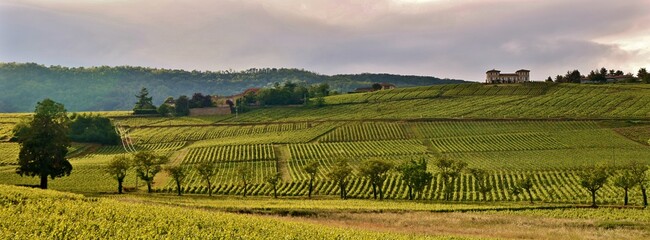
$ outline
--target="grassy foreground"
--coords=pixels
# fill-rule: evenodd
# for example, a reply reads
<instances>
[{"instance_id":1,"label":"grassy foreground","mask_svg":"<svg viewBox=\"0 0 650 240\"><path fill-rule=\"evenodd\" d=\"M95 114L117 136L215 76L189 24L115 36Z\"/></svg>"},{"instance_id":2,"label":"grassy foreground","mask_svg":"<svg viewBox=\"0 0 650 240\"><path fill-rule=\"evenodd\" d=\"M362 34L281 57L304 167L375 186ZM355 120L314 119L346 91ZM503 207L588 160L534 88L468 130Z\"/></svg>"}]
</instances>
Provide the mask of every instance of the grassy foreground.
<instances>
[{"instance_id":1,"label":"grassy foreground","mask_svg":"<svg viewBox=\"0 0 650 240\"><path fill-rule=\"evenodd\" d=\"M135 203L126 203L107 199L87 198L82 195L52 191L0 185L0 239L94 239L98 238L107 239L241 239L404 239L417 238L428 239L445 238L415 235L383 233L332 227L325 227L314 224L284 221L266 218L184 208Z\"/></svg>"}]
</instances>

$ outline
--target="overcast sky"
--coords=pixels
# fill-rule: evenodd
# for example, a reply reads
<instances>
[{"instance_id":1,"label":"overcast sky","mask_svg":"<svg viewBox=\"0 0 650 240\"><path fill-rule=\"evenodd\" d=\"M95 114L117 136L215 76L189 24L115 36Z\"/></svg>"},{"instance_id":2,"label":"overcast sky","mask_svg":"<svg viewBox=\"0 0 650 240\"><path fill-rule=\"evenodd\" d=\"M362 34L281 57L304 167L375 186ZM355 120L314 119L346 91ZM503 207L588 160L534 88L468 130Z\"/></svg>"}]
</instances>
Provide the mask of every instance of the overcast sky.
<instances>
[{"instance_id":1,"label":"overcast sky","mask_svg":"<svg viewBox=\"0 0 650 240\"><path fill-rule=\"evenodd\" d=\"M575 68L584 72L604 66L634 73L641 67L650 67L650 0L359 0L244 0L238 1L194 0L0 0L0 62L33 62L49 65L78 66L127 65L194 70L242 70L250 68L275 67L302 68L324 74L372 72L432 76L480 81L484 79L486 70L494 68L510 73L522 68L530 69L532 78L537 81Z\"/></svg>"}]
</instances>

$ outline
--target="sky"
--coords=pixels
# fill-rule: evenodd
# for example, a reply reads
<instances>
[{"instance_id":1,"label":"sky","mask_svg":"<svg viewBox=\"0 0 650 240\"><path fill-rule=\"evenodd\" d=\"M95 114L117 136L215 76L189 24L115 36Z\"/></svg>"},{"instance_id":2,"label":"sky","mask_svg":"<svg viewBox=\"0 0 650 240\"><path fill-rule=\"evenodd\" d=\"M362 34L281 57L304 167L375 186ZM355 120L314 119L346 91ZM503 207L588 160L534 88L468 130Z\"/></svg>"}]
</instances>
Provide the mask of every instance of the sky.
<instances>
[{"instance_id":1,"label":"sky","mask_svg":"<svg viewBox=\"0 0 650 240\"><path fill-rule=\"evenodd\" d=\"M486 70L495 69L510 72L529 68L532 80L540 80L575 69L584 73L601 67L612 68L634 73L641 67L650 68L650 0L335 0L83 0L0 0L0 62L34 62L47 65L78 66L119 66L126 65L190 70L240 70L269 67L301 68L323 74L356 73L388 73L483 81Z\"/></svg>"}]
</instances>

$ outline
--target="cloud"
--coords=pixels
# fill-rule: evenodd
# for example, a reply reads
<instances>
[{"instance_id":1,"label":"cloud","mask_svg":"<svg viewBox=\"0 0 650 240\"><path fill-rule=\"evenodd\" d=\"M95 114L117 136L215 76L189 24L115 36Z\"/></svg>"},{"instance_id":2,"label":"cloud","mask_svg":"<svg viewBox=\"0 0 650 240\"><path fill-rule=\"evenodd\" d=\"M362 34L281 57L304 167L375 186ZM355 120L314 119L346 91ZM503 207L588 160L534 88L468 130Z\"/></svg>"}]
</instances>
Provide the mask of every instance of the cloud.
<instances>
[{"instance_id":1,"label":"cloud","mask_svg":"<svg viewBox=\"0 0 650 240\"><path fill-rule=\"evenodd\" d=\"M334 1L327 0L307 1L290 0L196 1L147 0L125 1L9 1L0 6L0 61L26 61L74 66L107 65L130 65L207 70L240 69L255 67L298 67L329 74L341 73L382 72L430 75L481 81L486 69L497 68L507 72L522 68L531 69L532 78L540 79L576 68L586 71L603 66L631 71L650 63L647 50L650 46L638 43L635 39L646 39L650 32L643 27L650 19L644 11L650 4L647 0L618 1L550 1L509 0L487 1L468 0L404 1L389 0L379 1L364 0Z\"/></svg>"}]
</instances>

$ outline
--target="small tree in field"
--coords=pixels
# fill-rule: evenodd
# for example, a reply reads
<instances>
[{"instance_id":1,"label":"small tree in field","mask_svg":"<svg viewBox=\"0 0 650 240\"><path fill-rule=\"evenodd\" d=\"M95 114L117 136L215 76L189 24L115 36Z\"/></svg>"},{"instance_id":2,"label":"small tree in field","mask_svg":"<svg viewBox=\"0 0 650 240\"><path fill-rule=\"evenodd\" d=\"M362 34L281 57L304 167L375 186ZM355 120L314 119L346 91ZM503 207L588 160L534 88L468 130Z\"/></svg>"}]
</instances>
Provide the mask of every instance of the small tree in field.
<instances>
[{"instance_id":1,"label":"small tree in field","mask_svg":"<svg viewBox=\"0 0 650 240\"><path fill-rule=\"evenodd\" d=\"M181 196L181 185L184 180L186 177L186 173L185 169L180 166L173 166L166 168L166 170L175 182L177 187L177 192L178 196Z\"/></svg>"},{"instance_id":2,"label":"small tree in field","mask_svg":"<svg viewBox=\"0 0 650 240\"><path fill-rule=\"evenodd\" d=\"M215 162L203 161L198 164L196 168L199 175L206 183L209 196L211 196L212 192L212 180L217 173L217 168Z\"/></svg>"},{"instance_id":3,"label":"small tree in field","mask_svg":"<svg viewBox=\"0 0 650 240\"><path fill-rule=\"evenodd\" d=\"M609 173L608 169L604 166L591 166L580 172L578 174L581 180L580 182L581 186L587 189L591 193L592 201L592 207L596 207L596 194L598 190L602 188L607 181L608 177L609 177Z\"/></svg>"},{"instance_id":4,"label":"small tree in field","mask_svg":"<svg viewBox=\"0 0 650 240\"><path fill-rule=\"evenodd\" d=\"M313 183L315 178L318 171L319 165L320 165L318 161L313 161L309 163L304 167L304 171L308 173L310 178L309 181L309 189L308 194L309 198L311 198L313 190Z\"/></svg>"},{"instance_id":5,"label":"small tree in field","mask_svg":"<svg viewBox=\"0 0 650 240\"><path fill-rule=\"evenodd\" d=\"M624 205L628 205L629 200L628 196L628 192L630 188L634 187L637 184L630 170L631 169L625 168L620 171L620 175L616 176L613 180L613 182L615 186L623 189L624 191Z\"/></svg>"},{"instance_id":6,"label":"small tree in field","mask_svg":"<svg viewBox=\"0 0 650 240\"><path fill-rule=\"evenodd\" d=\"M649 166L644 163L636 161L634 161L629 164L629 169L636 185L638 185L642 193L642 197L643 207L647 207L648 203L646 190L649 182L648 175L648 167Z\"/></svg>"},{"instance_id":7,"label":"small tree in field","mask_svg":"<svg viewBox=\"0 0 650 240\"><path fill-rule=\"evenodd\" d=\"M369 180L372 186L373 193L374 199L377 199L377 188L379 192L379 196L380 200L383 200L383 184L388 176L388 172L393 168L393 164L387 161L380 159L370 159L363 162L360 168L360 174Z\"/></svg>"},{"instance_id":8,"label":"small tree in field","mask_svg":"<svg viewBox=\"0 0 650 240\"><path fill-rule=\"evenodd\" d=\"M340 159L342 160L337 160L328 175L331 180L335 181L338 186L339 186L341 199L347 199L347 189L346 191L348 180L348 176L351 174L352 170L349 165L347 160Z\"/></svg>"},{"instance_id":9,"label":"small tree in field","mask_svg":"<svg viewBox=\"0 0 650 240\"><path fill-rule=\"evenodd\" d=\"M444 195L444 199L448 201L452 198L454 190L454 183L457 178L459 178L463 170L467 167L467 163L463 161L459 160L442 158L436 162L436 165L439 170L444 182L445 188Z\"/></svg>"},{"instance_id":10,"label":"small tree in field","mask_svg":"<svg viewBox=\"0 0 650 240\"><path fill-rule=\"evenodd\" d=\"M37 103L33 119L28 124L22 125L17 125L14 131L15 137L20 145L20 150L18 156L18 166L15 172L21 176L40 177L40 188L47 189L48 185L48 177L53 178L67 176L72 172L72 166L66 157L70 144L70 140L68 136L69 130L69 122L64 105L48 99Z\"/></svg>"},{"instance_id":11,"label":"small tree in field","mask_svg":"<svg viewBox=\"0 0 650 240\"><path fill-rule=\"evenodd\" d=\"M250 183L252 176L251 171L252 173L252 169L247 165L245 164L240 164L240 165L236 170L237 175L244 189L243 192L243 196L246 197L247 195L248 186Z\"/></svg>"},{"instance_id":12,"label":"small tree in field","mask_svg":"<svg viewBox=\"0 0 650 240\"><path fill-rule=\"evenodd\" d=\"M523 190L525 190L528 196L530 203L532 204L534 203L532 195L531 190L533 186L532 178L530 176L526 176L523 178L518 180L516 184L517 187Z\"/></svg>"},{"instance_id":13,"label":"small tree in field","mask_svg":"<svg viewBox=\"0 0 650 240\"><path fill-rule=\"evenodd\" d=\"M110 161L108 166L106 170L111 176L117 180L118 184L118 194L122 194L123 190L123 183L128 171L131 167L131 159L127 156L121 155L115 157Z\"/></svg>"},{"instance_id":14,"label":"small tree in field","mask_svg":"<svg viewBox=\"0 0 650 240\"><path fill-rule=\"evenodd\" d=\"M277 186L281 179L280 173L276 173L266 179L266 182L272 187L273 191L274 198L277 198Z\"/></svg>"},{"instance_id":15,"label":"small tree in field","mask_svg":"<svg viewBox=\"0 0 650 240\"><path fill-rule=\"evenodd\" d=\"M425 187L431 183L433 176L430 172L427 172L427 161L424 157L418 161L412 159L407 162L402 164L399 168L400 173L402 179L408 187L408 196L409 200L414 200L416 197L414 193L418 193L419 197L422 198L422 192Z\"/></svg>"},{"instance_id":16,"label":"small tree in field","mask_svg":"<svg viewBox=\"0 0 650 240\"><path fill-rule=\"evenodd\" d=\"M153 185L155 175L162 170L162 165L168 162L168 158L165 156L159 156L151 152L145 151L135 153L133 161L136 172L139 178L146 182L148 191L148 193L152 193L152 183Z\"/></svg>"},{"instance_id":17,"label":"small tree in field","mask_svg":"<svg viewBox=\"0 0 650 240\"><path fill-rule=\"evenodd\" d=\"M469 172L474 178L476 184L476 188L478 192L480 192L482 196L484 201L487 201L487 197L486 194L491 191L493 187L489 181L488 176L489 178L489 173L485 170L483 169L473 168L468 170Z\"/></svg>"}]
</instances>

